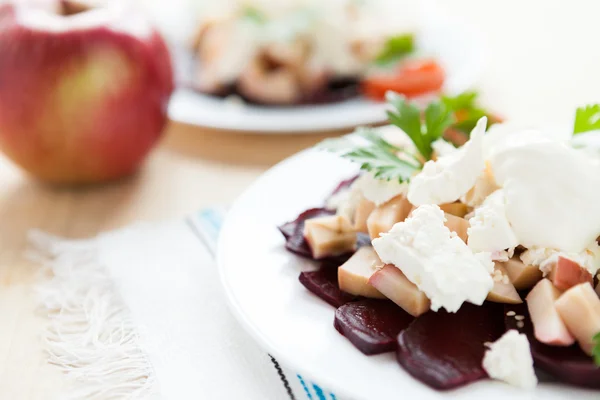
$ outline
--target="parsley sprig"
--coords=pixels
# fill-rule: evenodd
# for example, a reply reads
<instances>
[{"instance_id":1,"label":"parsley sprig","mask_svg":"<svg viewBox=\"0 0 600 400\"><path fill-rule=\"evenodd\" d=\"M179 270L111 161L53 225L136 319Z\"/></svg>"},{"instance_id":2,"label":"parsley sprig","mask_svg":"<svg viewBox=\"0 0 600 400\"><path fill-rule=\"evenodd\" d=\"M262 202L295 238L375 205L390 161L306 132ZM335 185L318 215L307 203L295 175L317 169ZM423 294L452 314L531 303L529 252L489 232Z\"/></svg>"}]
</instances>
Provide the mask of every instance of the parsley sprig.
<instances>
[{"instance_id":1,"label":"parsley sprig","mask_svg":"<svg viewBox=\"0 0 600 400\"><path fill-rule=\"evenodd\" d=\"M497 120L487 111L478 105L477 102L478 93L474 91L468 91L453 97L445 95L441 97L442 102L455 114L457 121L453 124L452 128L456 129L468 135L473 130L477 123L482 117L487 116L489 125L493 124Z\"/></svg>"},{"instance_id":2,"label":"parsley sprig","mask_svg":"<svg viewBox=\"0 0 600 400\"><path fill-rule=\"evenodd\" d=\"M577 136L577 134L600 129L600 104L593 104L577 108L576 113L573 134Z\"/></svg>"},{"instance_id":3,"label":"parsley sprig","mask_svg":"<svg viewBox=\"0 0 600 400\"><path fill-rule=\"evenodd\" d=\"M361 128L348 137L344 137L337 139L328 139L320 143L318 147L324 149L340 153L341 156L361 165L361 169L372 172L377 179L389 181L396 180L401 183L409 180L414 174L422 168L421 162L412 155L388 142L372 129L368 128ZM399 154L406 154L407 158L401 158ZM356 143L358 138L361 143Z\"/></svg>"},{"instance_id":4,"label":"parsley sprig","mask_svg":"<svg viewBox=\"0 0 600 400\"><path fill-rule=\"evenodd\" d=\"M404 97L392 92L388 92L387 100L393 109L387 112L390 122L404 131L410 138L421 155L427 160L430 160L433 152L432 143L443 136L445 130L453 124L455 120L453 113L443 102L436 100L429 103L425 109L424 114L424 120L422 120L419 108L413 103L408 102Z\"/></svg>"},{"instance_id":5,"label":"parsley sprig","mask_svg":"<svg viewBox=\"0 0 600 400\"><path fill-rule=\"evenodd\" d=\"M430 160L433 152L432 143L436 140L441 138L445 130L453 123L454 119L452 112L439 100L431 102L422 113L416 104L408 102L402 95L390 94L387 99L392 109L387 113L391 123L403 130L414 144L421 157L388 142L378 133L372 129L366 128L358 129L354 134L336 139L328 139L322 142L317 147L339 153L341 156L361 165L361 169L372 172L376 178L389 181L396 180L401 183L409 181L416 172L420 171L423 165L423 160Z\"/></svg>"},{"instance_id":6,"label":"parsley sprig","mask_svg":"<svg viewBox=\"0 0 600 400\"><path fill-rule=\"evenodd\" d=\"M375 64L381 66L386 66L395 63L414 51L414 36L411 34L404 34L391 37L387 39L381 52L375 59Z\"/></svg>"}]
</instances>

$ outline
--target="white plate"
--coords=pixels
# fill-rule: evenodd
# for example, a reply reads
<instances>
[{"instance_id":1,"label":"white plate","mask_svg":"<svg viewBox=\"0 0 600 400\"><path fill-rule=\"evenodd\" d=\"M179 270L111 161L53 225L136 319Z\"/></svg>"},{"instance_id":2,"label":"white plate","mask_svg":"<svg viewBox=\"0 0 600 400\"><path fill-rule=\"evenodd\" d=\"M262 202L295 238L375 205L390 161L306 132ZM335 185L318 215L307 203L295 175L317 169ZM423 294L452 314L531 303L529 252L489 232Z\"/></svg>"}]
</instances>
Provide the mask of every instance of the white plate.
<instances>
[{"instance_id":1,"label":"white plate","mask_svg":"<svg viewBox=\"0 0 600 400\"><path fill-rule=\"evenodd\" d=\"M334 308L310 293L298 282L300 271L314 268L313 264L285 251L283 238L275 226L295 218L299 212L311 207L319 206L339 181L352 175L356 170L354 166L332 155L309 150L301 153L283 162L266 173L239 199L229 213L222 230L218 251L218 262L220 274L231 309L247 331L271 354L284 364L307 376L341 397L360 400L409 398L423 400L437 399L486 400L522 399L561 400L571 397L580 400L598 398L600 393L563 385L543 383L534 392L528 393L498 382L482 381L460 389L444 393L433 390L410 377L396 362L393 353L369 357L362 354L333 328Z\"/></svg>"},{"instance_id":2,"label":"white plate","mask_svg":"<svg viewBox=\"0 0 600 400\"><path fill-rule=\"evenodd\" d=\"M247 105L240 107L221 99L200 94L189 89L180 88L175 93L169 107L169 115L172 120L189 124L225 130L267 133L298 132L310 133L311 132L351 128L355 126L380 123L386 120L384 104L358 98L338 103L310 106L284 107L266 107ZM456 94L469 89L475 84L483 68L484 62L484 48L478 34L467 28L467 24L439 13L432 3L421 1L421 9L422 19L418 47L425 54L431 55L443 65L447 74L444 91L450 94ZM189 63L180 54L178 64ZM178 65L180 70L190 67Z\"/></svg>"}]
</instances>

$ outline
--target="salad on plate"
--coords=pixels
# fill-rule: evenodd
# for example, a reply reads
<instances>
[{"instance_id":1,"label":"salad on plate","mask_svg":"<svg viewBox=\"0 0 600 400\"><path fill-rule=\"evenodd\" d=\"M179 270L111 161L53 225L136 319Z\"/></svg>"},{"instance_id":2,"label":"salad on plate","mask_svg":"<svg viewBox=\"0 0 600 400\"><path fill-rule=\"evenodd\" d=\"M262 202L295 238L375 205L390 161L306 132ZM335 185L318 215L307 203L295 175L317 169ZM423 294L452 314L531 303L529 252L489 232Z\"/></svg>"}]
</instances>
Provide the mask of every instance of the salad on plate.
<instances>
[{"instance_id":1,"label":"salad on plate","mask_svg":"<svg viewBox=\"0 0 600 400\"><path fill-rule=\"evenodd\" d=\"M435 100L422 109L404 96L388 93L390 127L359 130L348 136L324 141L318 146L360 165L361 173L340 183L322 207L309 209L280 227L289 251L319 263L319 270L300 273L300 282L310 291L335 307L334 327L366 356L394 351L401 367L421 382L439 390L449 390L487 377L526 389L534 389L541 373L554 381L591 388L600 388L600 286L597 275L600 268L600 213L595 201L600 195L600 154L590 131L600 129L600 104L577 109L573 131L560 135L503 122L477 105L474 92Z\"/></svg>"},{"instance_id":2,"label":"salad on plate","mask_svg":"<svg viewBox=\"0 0 600 400\"><path fill-rule=\"evenodd\" d=\"M412 0L389 1L385 0L337 0L325 1L297 0L289 1L253 0L240 2L236 1L205 19L197 31L193 46L195 58L192 86L202 93L224 97L235 94L250 103L272 105L290 105L334 102L362 95L375 100L382 100L387 89L412 97L439 91L444 84L445 72L441 65L420 49L418 3Z\"/></svg>"}]
</instances>

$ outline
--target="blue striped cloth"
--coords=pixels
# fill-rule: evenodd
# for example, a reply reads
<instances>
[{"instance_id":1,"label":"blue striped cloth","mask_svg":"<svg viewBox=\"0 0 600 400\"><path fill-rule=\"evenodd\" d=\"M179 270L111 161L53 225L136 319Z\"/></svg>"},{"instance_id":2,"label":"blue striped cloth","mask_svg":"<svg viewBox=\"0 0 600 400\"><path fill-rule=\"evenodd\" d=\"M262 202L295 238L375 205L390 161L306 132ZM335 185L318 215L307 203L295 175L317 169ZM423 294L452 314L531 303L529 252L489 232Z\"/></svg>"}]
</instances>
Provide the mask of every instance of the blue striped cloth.
<instances>
[{"instance_id":1,"label":"blue striped cloth","mask_svg":"<svg viewBox=\"0 0 600 400\"><path fill-rule=\"evenodd\" d=\"M308 399L309 400L339 400L334 394L325 390L315 383L304 378L301 375L288 370L285 366L281 365L274 357L270 356L273 365L287 393L292 400ZM220 207L215 207L202 210L198 213L187 220L190 227L205 245L210 253L215 256L219 232L227 209Z\"/></svg>"}]
</instances>

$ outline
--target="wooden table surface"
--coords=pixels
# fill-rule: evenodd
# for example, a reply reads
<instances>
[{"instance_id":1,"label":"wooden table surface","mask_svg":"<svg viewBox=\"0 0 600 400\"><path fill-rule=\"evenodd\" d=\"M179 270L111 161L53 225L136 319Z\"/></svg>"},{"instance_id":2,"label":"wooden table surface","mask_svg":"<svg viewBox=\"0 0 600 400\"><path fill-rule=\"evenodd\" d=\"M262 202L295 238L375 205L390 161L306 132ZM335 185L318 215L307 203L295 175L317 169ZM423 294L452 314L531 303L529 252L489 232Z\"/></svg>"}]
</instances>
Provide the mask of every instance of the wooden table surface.
<instances>
[{"instance_id":1,"label":"wooden table surface","mask_svg":"<svg viewBox=\"0 0 600 400\"><path fill-rule=\"evenodd\" d=\"M275 163L323 138L323 134L282 136L240 135L197 128L173 123L168 128L164 139L137 176L111 185L68 190L45 187L24 176L0 155L0 399L53 399L58 397L63 384L62 376L46 362L39 336L45 318L35 313L34 289L37 268L23 259L27 230L35 228L70 237L85 237L139 220L156 220L179 217L208 205L230 203L260 174ZM577 105L600 100L600 53L597 46L600 29L597 19L600 3L593 0L573 0L488 1L455 0L446 2L447 7L480 30L488 46L488 63L480 83L482 100L509 119L534 124L568 123Z\"/></svg>"}]
</instances>

